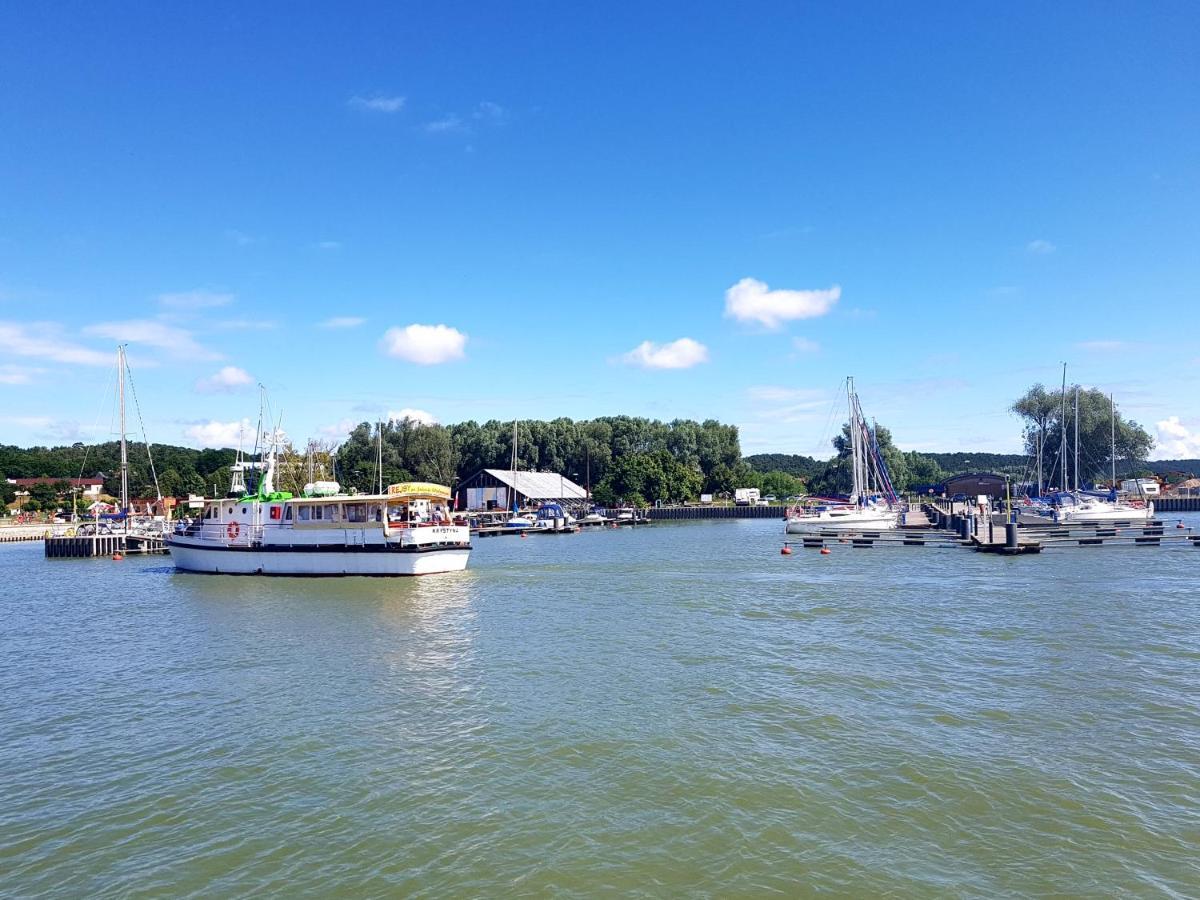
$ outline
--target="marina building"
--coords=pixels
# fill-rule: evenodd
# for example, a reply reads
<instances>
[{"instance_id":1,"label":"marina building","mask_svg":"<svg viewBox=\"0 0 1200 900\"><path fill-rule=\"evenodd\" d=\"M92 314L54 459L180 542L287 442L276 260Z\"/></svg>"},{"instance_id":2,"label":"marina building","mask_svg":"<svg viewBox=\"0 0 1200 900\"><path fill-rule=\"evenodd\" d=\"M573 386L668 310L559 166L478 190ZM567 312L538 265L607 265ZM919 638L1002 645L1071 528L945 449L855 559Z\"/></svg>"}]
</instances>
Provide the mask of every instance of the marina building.
<instances>
[{"instance_id":1,"label":"marina building","mask_svg":"<svg viewBox=\"0 0 1200 900\"><path fill-rule=\"evenodd\" d=\"M584 488L558 473L517 471L498 469L482 469L462 481L457 487L455 497L457 509L513 509L514 497L517 505L523 507L539 505L544 502L555 501L569 507L581 505L588 499Z\"/></svg>"}]
</instances>

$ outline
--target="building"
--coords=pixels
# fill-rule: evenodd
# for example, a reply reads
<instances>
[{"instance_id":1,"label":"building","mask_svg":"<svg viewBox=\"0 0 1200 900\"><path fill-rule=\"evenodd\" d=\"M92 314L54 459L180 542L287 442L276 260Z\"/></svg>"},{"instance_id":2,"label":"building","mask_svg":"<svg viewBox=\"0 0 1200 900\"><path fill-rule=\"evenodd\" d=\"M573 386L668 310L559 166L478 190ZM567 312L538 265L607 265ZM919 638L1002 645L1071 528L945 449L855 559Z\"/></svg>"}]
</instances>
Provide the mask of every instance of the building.
<instances>
[{"instance_id":1,"label":"building","mask_svg":"<svg viewBox=\"0 0 1200 900\"><path fill-rule=\"evenodd\" d=\"M944 481L944 491L946 496L951 497L957 494L963 494L972 500L981 495L987 495L994 499L1004 499L1007 494L1007 480L1004 476L990 473L970 473L952 476Z\"/></svg>"},{"instance_id":2,"label":"building","mask_svg":"<svg viewBox=\"0 0 1200 900\"><path fill-rule=\"evenodd\" d=\"M529 506L548 501L557 501L568 507L582 506L588 497L585 489L567 478L557 473L483 469L462 481L455 490L456 509L512 509L514 497L518 506Z\"/></svg>"},{"instance_id":3,"label":"building","mask_svg":"<svg viewBox=\"0 0 1200 900\"><path fill-rule=\"evenodd\" d=\"M78 489L81 498L90 499L98 498L103 491L104 480L100 478L63 478L42 476L44 477L7 479L8 483L15 486L19 494L27 494L30 487L40 484L52 485L67 482L73 489Z\"/></svg>"}]
</instances>

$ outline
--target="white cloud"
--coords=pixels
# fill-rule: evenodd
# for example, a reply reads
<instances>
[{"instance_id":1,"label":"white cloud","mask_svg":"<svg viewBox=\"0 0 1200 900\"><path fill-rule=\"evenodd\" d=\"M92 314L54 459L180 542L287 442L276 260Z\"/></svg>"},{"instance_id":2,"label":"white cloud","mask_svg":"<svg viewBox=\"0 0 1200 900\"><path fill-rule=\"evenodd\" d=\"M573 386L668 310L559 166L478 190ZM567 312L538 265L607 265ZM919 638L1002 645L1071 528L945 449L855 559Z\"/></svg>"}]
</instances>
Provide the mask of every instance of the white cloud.
<instances>
[{"instance_id":1,"label":"white cloud","mask_svg":"<svg viewBox=\"0 0 1200 900\"><path fill-rule=\"evenodd\" d=\"M766 284L753 278L744 278L726 291L726 315L744 322L757 322L770 329L776 329L789 320L819 317L829 312L840 297L841 289L837 284L826 290L770 290Z\"/></svg>"},{"instance_id":2,"label":"white cloud","mask_svg":"<svg viewBox=\"0 0 1200 900\"><path fill-rule=\"evenodd\" d=\"M360 326L366 322L366 318L351 316L343 316L341 317L334 317L319 323L319 327L330 329L341 329L352 328Z\"/></svg>"},{"instance_id":3,"label":"white cloud","mask_svg":"<svg viewBox=\"0 0 1200 900\"><path fill-rule=\"evenodd\" d=\"M33 357L45 362L106 366L115 365L115 352L101 352L71 342L63 338L61 327L55 323L41 322L28 323L0 322L0 356L12 356Z\"/></svg>"},{"instance_id":4,"label":"white cloud","mask_svg":"<svg viewBox=\"0 0 1200 900\"><path fill-rule=\"evenodd\" d=\"M690 338L685 337L660 346L650 341L645 341L623 356L622 360L628 364L650 369L677 369L688 368L708 361L708 349L702 344Z\"/></svg>"},{"instance_id":5,"label":"white cloud","mask_svg":"<svg viewBox=\"0 0 1200 900\"><path fill-rule=\"evenodd\" d=\"M1156 457L1165 459L1176 458L1200 458L1200 433L1194 432L1182 423L1178 416L1172 416L1156 423L1157 434L1156 449Z\"/></svg>"},{"instance_id":6,"label":"white cloud","mask_svg":"<svg viewBox=\"0 0 1200 900\"><path fill-rule=\"evenodd\" d=\"M1127 342L1113 339L1104 339L1100 340L1094 340L1076 343L1076 346L1080 349L1088 351L1107 352L1116 351L1125 349L1129 346Z\"/></svg>"},{"instance_id":7,"label":"white cloud","mask_svg":"<svg viewBox=\"0 0 1200 900\"><path fill-rule=\"evenodd\" d=\"M253 440L256 430L247 418L239 421L227 422L211 421L191 424L184 429L183 436L201 448L236 448L246 439Z\"/></svg>"},{"instance_id":8,"label":"white cloud","mask_svg":"<svg viewBox=\"0 0 1200 900\"><path fill-rule=\"evenodd\" d=\"M394 327L385 332L382 341L383 351L391 356L422 365L433 365L461 359L465 356L464 348L469 336L443 324L433 325L413 324L403 328Z\"/></svg>"},{"instance_id":9,"label":"white cloud","mask_svg":"<svg viewBox=\"0 0 1200 900\"><path fill-rule=\"evenodd\" d=\"M255 320L242 318L238 319L226 320L215 323L215 327L226 330L271 330L277 328L279 323L273 320Z\"/></svg>"},{"instance_id":10,"label":"white cloud","mask_svg":"<svg viewBox=\"0 0 1200 900\"><path fill-rule=\"evenodd\" d=\"M249 373L242 369L234 366L227 366L222 368L212 376L198 380L195 385L196 390L203 393L234 392L254 384L254 379Z\"/></svg>"},{"instance_id":11,"label":"white cloud","mask_svg":"<svg viewBox=\"0 0 1200 900\"><path fill-rule=\"evenodd\" d=\"M792 342L793 347L797 352L804 353L815 353L820 351L820 345L815 341L802 337L795 337Z\"/></svg>"},{"instance_id":12,"label":"white cloud","mask_svg":"<svg viewBox=\"0 0 1200 900\"><path fill-rule=\"evenodd\" d=\"M326 251L333 251L341 249L343 245L340 241L328 240L316 242L315 247L318 249Z\"/></svg>"},{"instance_id":13,"label":"white cloud","mask_svg":"<svg viewBox=\"0 0 1200 900\"><path fill-rule=\"evenodd\" d=\"M472 115L472 117L477 120L501 121L506 117L507 111L500 105L496 103L488 101L481 101Z\"/></svg>"},{"instance_id":14,"label":"white cloud","mask_svg":"<svg viewBox=\"0 0 1200 900\"><path fill-rule=\"evenodd\" d=\"M231 293L210 291L199 289L191 291L172 293L166 293L159 295L158 300L161 305L175 309L192 310L224 306L233 302L235 295Z\"/></svg>"},{"instance_id":15,"label":"white cloud","mask_svg":"<svg viewBox=\"0 0 1200 900\"><path fill-rule=\"evenodd\" d=\"M0 384L9 385L20 385L32 383L34 376L44 374L46 370L41 368L12 365L0 365Z\"/></svg>"},{"instance_id":16,"label":"white cloud","mask_svg":"<svg viewBox=\"0 0 1200 900\"><path fill-rule=\"evenodd\" d=\"M353 419L345 418L336 423L318 427L318 433L323 437L339 442L344 441L359 423Z\"/></svg>"},{"instance_id":17,"label":"white cloud","mask_svg":"<svg viewBox=\"0 0 1200 900\"><path fill-rule=\"evenodd\" d=\"M0 419L0 423L18 427L40 429L45 428L51 425L53 420L48 417L40 416L7 416Z\"/></svg>"},{"instance_id":18,"label":"white cloud","mask_svg":"<svg viewBox=\"0 0 1200 900\"><path fill-rule=\"evenodd\" d=\"M1057 248L1054 244L1046 240L1041 239L1037 239L1029 242L1026 246L1027 251L1036 255L1047 255L1053 253Z\"/></svg>"},{"instance_id":19,"label":"white cloud","mask_svg":"<svg viewBox=\"0 0 1200 900\"><path fill-rule=\"evenodd\" d=\"M200 345L189 331L155 320L137 319L116 322L98 323L83 328L85 333L109 338L117 341L145 345L168 351L176 358L201 360L221 358L217 354Z\"/></svg>"},{"instance_id":20,"label":"white cloud","mask_svg":"<svg viewBox=\"0 0 1200 900\"><path fill-rule=\"evenodd\" d=\"M423 127L426 132L432 134L460 132L468 130L467 126L459 116L455 114L450 114L438 119L426 123Z\"/></svg>"},{"instance_id":21,"label":"white cloud","mask_svg":"<svg viewBox=\"0 0 1200 900\"><path fill-rule=\"evenodd\" d=\"M401 96L376 95L371 97L354 96L349 101L349 105L355 108L375 112L390 114L398 112L404 108L407 99Z\"/></svg>"},{"instance_id":22,"label":"white cloud","mask_svg":"<svg viewBox=\"0 0 1200 900\"><path fill-rule=\"evenodd\" d=\"M399 422L407 419L423 425L432 425L437 424L436 418L430 413L423 410L411 408L404 408L396 411L388 411L386 419L390 422Z\"/></svg>"}]
</instances>

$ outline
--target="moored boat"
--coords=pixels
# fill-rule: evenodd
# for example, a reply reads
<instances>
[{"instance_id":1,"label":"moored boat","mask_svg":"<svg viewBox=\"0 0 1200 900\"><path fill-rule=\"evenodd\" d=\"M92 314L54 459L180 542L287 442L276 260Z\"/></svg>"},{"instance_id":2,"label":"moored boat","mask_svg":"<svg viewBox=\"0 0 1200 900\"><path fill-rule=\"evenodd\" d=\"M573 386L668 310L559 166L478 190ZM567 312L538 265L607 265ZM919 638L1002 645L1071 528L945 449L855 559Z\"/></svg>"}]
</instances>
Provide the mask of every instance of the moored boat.
<instances>
[{"instance_id":1,"label":"moored boat","mask_svg":"<svg viewBox=\"0 0 1200 900\"><path fill-rule=\"evenodd\" d=\"M815 503L802 501L788 510L785 531L791 534L818 533L824 531L865 531L892 530L899 526L900 505L877 441L874 428L867 424L851 379L847 378L847 385L849 446L852 469L852 484L850 496L845 501L818 499Z\"/></svg>"},{"instance_id":2,"label":"moored boat","mask_svg":"<svg viewBox=\"0 0 1200 900\"><path fill-rule=\"evenodd\" d=\"M445 485L417 482L394 484L381 494L343 493L333 484L310 485L301 497L273 489L275 454L272 447L263 478L255 491L242 496L206 500L199 519L167 537L166 545L178 570L197 573L308 576L396 576L432 574L464 570L470 553L469 527L452 523L448 511L451 492Z\"/></svg>"}]
</instances>

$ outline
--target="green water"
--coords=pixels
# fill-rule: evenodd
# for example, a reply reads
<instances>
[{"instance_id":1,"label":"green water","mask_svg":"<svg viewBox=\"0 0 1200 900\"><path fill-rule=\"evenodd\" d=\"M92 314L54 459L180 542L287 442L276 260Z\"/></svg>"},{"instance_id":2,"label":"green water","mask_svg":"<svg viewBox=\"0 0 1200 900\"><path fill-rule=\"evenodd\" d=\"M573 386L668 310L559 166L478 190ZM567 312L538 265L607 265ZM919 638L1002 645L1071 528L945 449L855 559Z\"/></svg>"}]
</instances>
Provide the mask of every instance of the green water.
<instances>
[{"instance_id":1,"label":"green water","mask_svg":"<svg viewBox=\"0 0 1200 900\"><path fill-rule=\"evenodd\" d=\"M1065 550L1011 560L943 548L780 552L779 521L689 522L567 536L477 540L468 573L408 580L298 580L176 575L163 558L44 562L39 544L0 546L0 894L15 896L594 896L791 896L1200 895L1200 548Z\"/></svg>"}]
</instances>

